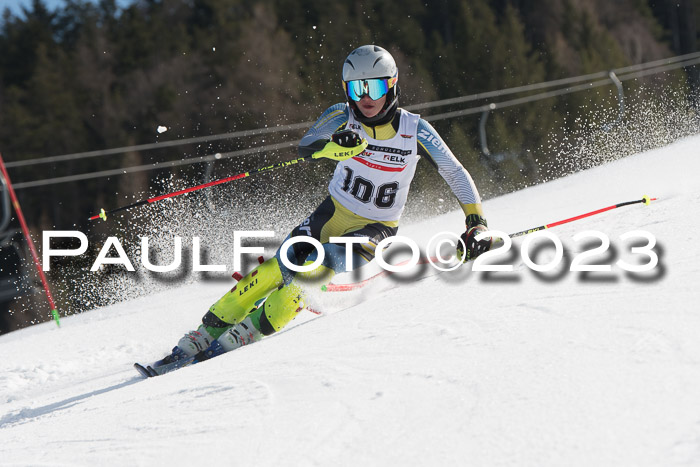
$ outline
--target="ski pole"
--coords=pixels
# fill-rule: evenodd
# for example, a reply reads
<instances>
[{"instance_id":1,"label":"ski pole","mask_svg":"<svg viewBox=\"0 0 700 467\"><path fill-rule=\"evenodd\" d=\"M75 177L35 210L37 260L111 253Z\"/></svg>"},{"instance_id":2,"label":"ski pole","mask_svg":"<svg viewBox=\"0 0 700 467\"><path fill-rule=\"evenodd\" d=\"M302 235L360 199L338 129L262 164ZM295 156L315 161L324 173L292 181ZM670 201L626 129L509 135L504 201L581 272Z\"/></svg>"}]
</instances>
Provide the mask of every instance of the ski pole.
<instances>
[{"instance_id":1,"label":"ski pole","mask_svg":"<svg viewBox=\"0 0 700 467\"><path fill-rule=\"evenodd\" d=\"M217 185L230 182L244 178L254 174L278 169L290 166L313 158L313 154L302 157L277 163L269 166L256 169L229 177L217 180L178 191L146 199L124 206L106 211L102 208L99 214L90 217L89 220L94 220L100 218L106 220L108 215L140 206L170 198L195 191Z\"/></svg>"},{"instance_id":2,"label":"ski pole","mask_svg":"<svg viewBox=\"0 0 700 467\"><path fill-rule=\"evenodd\" d=\"M657 198L651 198L645 195L642 199L620 203L603 208L583 214L573 217L537 227L514 233L509 235L510 238L520 237L534 232L543 230L564 224L602 213L614 209L625 206L642 203L646 205L649 205L651 201L657 200Z\"/></svg>"},{"instance_id":3,"label":"ski pole","mask_svg":"<svg viewBox=\"0 0 700 467\"><path fill-rule=\"evenodd\" d=\"M541 226L510 234L508 236L512 238L518 237L581 219L605 212L617 208L634 204L641 204L649 205L651 201L657 200L657 198L651 198L645 195L642 199L620 203L566 219ZM389 271L383 271L359 282L347 284L336 284L330 283L321 287L322 290L331 292L338 291L346 291L353 290L365 287L373 280L393 273ZM417 264L424 264L429 261L426 259L420 259ZM431 257L432 261L437 258ZM502 241L499 237L498 241ZM405 264L406 262L400 264Z\"/></svg>"}]
</instances>

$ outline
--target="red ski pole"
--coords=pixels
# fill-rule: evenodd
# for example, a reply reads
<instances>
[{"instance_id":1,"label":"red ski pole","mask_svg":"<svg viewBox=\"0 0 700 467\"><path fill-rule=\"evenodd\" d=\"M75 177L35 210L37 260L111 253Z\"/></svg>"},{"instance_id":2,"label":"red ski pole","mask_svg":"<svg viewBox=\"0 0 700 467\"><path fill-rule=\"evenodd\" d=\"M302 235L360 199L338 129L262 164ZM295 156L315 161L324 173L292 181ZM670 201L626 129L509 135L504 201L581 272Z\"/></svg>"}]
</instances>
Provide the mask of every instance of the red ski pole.
<instances>
[{"instance_id":1,"label":"red ski pole","mask_svg":"<svg viewBox=\"0 0 700 467\"><path fill-rule=\"evenodd\" d=\"M58 327L60 327L59 315L49 288L47 280L40 263L37 251L30 236L29 230L24 217L13 187L3 159L0 153L0 169L5 180L8 190L25 238L28 245L35 265L42 283L48 301L51 309L51 313Z\"/></svg>"},{"instance_id":2,"label":"red ski pole","mask_svg":"<svg viewBox=\"0 0 700 467\"><path fill-rule=\"evenodd\" d=\"M658 198L651 198L645 195L642 199L620 203L593 211L573 217L537 227L514 233L509 235L509 237L513 238L529 234L534 232L543 230L578 220L595 215L624 206L642 203L646 205L649 205L651 201L655 201Z\"/></svg>"},{"instance_id":3,"label":"red ski pole","mask_svg":"<svg viewBox=\"0 0 700 467\"><path fill-rule=\"evenodd\" d=\"M170 198L220 184L226 183L247 177L254 174L286 167L308 160L312 159L313 155L306 156L288 161L280 162L269 166L256 169L225 178L166 194L146 199L124 206L107 211L101 208L100 213L89 218L89 220L94 220L100 218L106 220L108 215L140 206Z\"/></svg>"},{"instance_id":4,"label":"red ski pole","mask_svg":"<svg viewBox=\"0 0 700 467\"><path fill-rule=\"evenodd\" d=\"M578 220L598 214L621 207L641 203L648 205L657 199L644 196L642 199L620 203L583 214L541 226L514 233L509 235L510 238L520 237L528 234L564 224ZM373 280L392 273L388 271L383 271L377 274L357 283L345 284L328 284L321 287L323 291L347 291L361 288L365 286ZM422 259L417 264L425 264L428 260Z\"/></svg>"}]
</instances>

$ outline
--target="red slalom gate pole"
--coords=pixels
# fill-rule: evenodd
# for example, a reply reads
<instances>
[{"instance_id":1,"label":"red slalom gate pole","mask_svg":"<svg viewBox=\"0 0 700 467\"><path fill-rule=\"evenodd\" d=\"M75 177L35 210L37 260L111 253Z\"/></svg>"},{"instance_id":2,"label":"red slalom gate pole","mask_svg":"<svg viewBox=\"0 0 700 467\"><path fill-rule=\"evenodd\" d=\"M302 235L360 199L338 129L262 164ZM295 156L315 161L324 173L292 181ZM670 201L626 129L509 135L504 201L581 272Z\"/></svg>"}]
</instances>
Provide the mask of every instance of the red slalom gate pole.
<instances>
[{"instance_id":1,"label":"red slalom gate pole","mask_svg":"<svg viewBox=\"0 0 700 467\"><path fill-rule=\"evenodd\" d=\"M42 282L45 293L51 309L51 313L58 327L60 327L59 315L49 288L47 280L40 263L37 251L30 236L29 230L12 184L3 159L0 152L0 169L5 180L8 190L25 238L30 250L32 257L40 278Z\"/></svg>"}]
</instances>

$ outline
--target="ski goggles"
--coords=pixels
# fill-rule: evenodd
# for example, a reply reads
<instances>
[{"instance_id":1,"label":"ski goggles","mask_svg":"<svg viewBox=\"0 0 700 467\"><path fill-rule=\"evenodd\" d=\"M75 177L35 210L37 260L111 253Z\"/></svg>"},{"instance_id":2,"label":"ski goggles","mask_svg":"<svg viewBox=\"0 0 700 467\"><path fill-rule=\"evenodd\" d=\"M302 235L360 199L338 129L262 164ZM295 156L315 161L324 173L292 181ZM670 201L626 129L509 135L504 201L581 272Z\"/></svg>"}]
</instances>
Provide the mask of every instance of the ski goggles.
<instances>
[{"instance_id":1,"label":"ski goggles","mask_svg":"<svg viewBox=\"0 0 700 467\"><path fill-rule=\"evenodd\" d=\"M391 87L395 84L396 78L387 78L381 79L375 78L373 79L369 79L355 80L344 82L345 89L348 97L354 101L360 101L363 96L368 95L373 100L377 100L386 95Z\"/></svg>"}]
</instances>

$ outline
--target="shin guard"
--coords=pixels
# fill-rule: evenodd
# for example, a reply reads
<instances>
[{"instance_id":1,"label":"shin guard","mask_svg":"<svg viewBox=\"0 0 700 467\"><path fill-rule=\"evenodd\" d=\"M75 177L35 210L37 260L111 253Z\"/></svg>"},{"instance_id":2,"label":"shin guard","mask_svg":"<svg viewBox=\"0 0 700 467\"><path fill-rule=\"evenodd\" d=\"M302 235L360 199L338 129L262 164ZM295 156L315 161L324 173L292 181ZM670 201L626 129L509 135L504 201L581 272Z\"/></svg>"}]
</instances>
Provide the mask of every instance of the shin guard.
<instances>
[{"instance_id":1,"label":"shin guard","mask_svg":"<svg viewBox=\"0 0 700 467\"><path fill-rule=\"evenodd\" d=\"M224 323L233 324L241 322L252 310L256 309L256 302L266 296L280 286L283 282L277 258L273 257L262 264L240 280L230 291L209 308L209 312Z\"/></svg>"}]
</instances>

